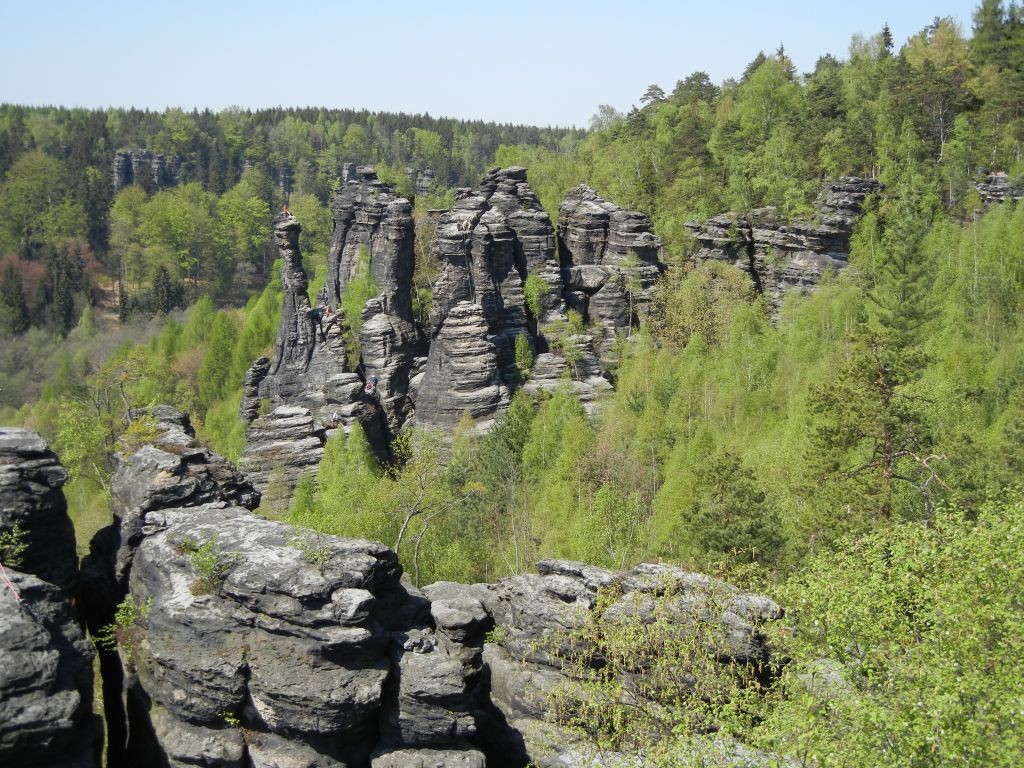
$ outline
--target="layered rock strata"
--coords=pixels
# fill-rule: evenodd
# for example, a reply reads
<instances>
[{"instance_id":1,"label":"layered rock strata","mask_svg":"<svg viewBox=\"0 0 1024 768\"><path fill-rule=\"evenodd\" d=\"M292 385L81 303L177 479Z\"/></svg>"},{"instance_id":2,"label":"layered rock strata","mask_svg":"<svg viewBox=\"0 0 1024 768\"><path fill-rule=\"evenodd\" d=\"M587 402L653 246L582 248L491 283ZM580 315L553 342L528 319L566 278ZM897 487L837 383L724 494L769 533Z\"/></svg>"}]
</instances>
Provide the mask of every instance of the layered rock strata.
<instances>
[{"instance_id":1,"label":"layered rock strata","mask_svg":"<svg viewBox=\"0 0 1024 768\"><path fill-rule=\"evenodd\" d=\"M433 629L427 599L402 583L402 570L394 553L380 544L317 534L255 517L242 505L236 487L226 481L202 494L203 503L177 507L167 494L169 474L149 457L172 441L182 441L179 431L139 450L118 472L116 498L120 518L138 520L130 547L129 594L139 610L133 622L119 633L126 739L120 764L139 766L308 766L485 765L482 753L470 745L477 728L457 647ZM201 497L179 496L186 504Z\"/></svg>"},{"instance_id":2,"label":"layered rock strata","mask_svg":"<svg viewBox=\"0 0 1024 768\"><path fill-rule=\"evenodd\" d=\"M230 503L252 509L260 504L260 496L247 479L225 460L198 443L187 414L166 406L157 406L151 409L132 411L132 417L150 419L157 432L157 437L128 457L117 456L118 465L111 479L111 508L114 523L99 530L90 543L90 553L82 562L81 598L89 630L94 636L102 636L115 621L118 606L128 594L129 579L138 547L145 535L146 518L149 513L171 507L185 508L214 503ZM99 653L104 693L104 706L108 731L108 766L132 766L138 756L129 751L127 723L128 715L125 709L122 665L112 650L101 648Z\"/></svg>"},{"instance_id":3,"label":"layered rock strata","mask_svg":"<svg viewBox=\"0 0 1024 768\"><path fill-rule=\"evenodd\" d=\"M78 562L73 525L67 513L67 505L62 488L68 476L58 458L37 433L25 429L0 428L0 530L12 535L18 530L25 549L19 556L20 568L72 594L78 579Z\"/></svg>"},{"instance_id":4,"label":"layered rock strata","mask_svg":"<svg viewBox=\"0 0 1024 768\"><path fill-rule=\"evenodd\" d=\"M776 319L786 295L791 292L805 294L816 288L826 270L842 270L848 263L851 233L861 214L865 200L881 188L877 180L852 177L829 183L818 199L818 216L813 220L787 222L771 207L754 210L746 214L724 213L703 223L691 222L686 225L694 234L699 246L692 257L696 262L721 261L733 264L750 276L757 290L765 296Z\"/></svg>"},{"instance_id":5,"label":"layered rock strata","mask_svg":"<svg viewBox=\"0 0 1024 768\"><path fill-rule=\"evenodd\" d=\"M655 281L664 268L659 259L662 242L653 232L650 218L640 212L626 210L600 197L589 187L581 185L567 195L559 210L558 245L567 305L578 312L591 324L601 358L607 358L612 349L616 335L637 326L649 307Z\"/></svg>"},{"instance_id":6,"label":"layered rock strata","mask_svg":"<svg viewBox=\"0 0 1024 768\"><path fill-rule=\"evenodd\" d=\"M553 227L529 185L524 167L490 170L482 179L477 190L459 189L453 209L440 215L437 224L437 252L443 266L435 285L429 323L430 351L416 401L417 422L450 429L468 412L482 430L507 406L508 392L519 386L520 374L515 361L516 338L522 336L531 352L547 345L539 331L539 323L564 317L561 274L555 261Z\"/></svg>"},{"instance_id":7,"label":"layered rock strata","mask_svg":"<svg viewBox=\"0 0 1024 768\"><path fill-rule=\"evenodd\" d=\"M58 586L31 575L7 568L7 581L0 585L0 757L0 765L22 768L94 768L98 767L102 740L99 720L92 713L94 650L74 616L69 601Z\"/></svg>"},{"instance_id":8,"label":"layered rock strata","mask_svg":"<svg viewBox=\"0 0 1024 768\"><path fill-rule=\"evenodd\" d=\"M977 184L976 188L982 200L985 205L997 205L1007 202L1016 202L1024 199L1024 179L1018 178L1012 182L1006 172L997 172L987 176L983 182Z\"/></svg>"},{"instance_id":9,"label":"layered rock strata","mask_svg":"<svg viewBox=\"0 0 1024 768\"><path fill-rule=\"evenodd\" d=\"M308 297L308 279L303 268L298 241L301 226L290 213L275 216L274 239L282 260L283 305L281 323L271 359L259 358L247 372L240 415L248 424L246 443L240 464L261 491L280 477L284 497L288 495L302 476L315 474L319 464L319 452L333 429L347 430L361 422L376 450L386 456L387 447L386 426L377 397L364 391L365 377L350 367L341 312L326 313L327 305L337 311L337 300L313 308ZM333 277L333 285L338 289L339 259L332 248Z\"/></svg>"},{"instance_id":10,"label":"layered rock strata","mask_svg":"<svg viewBox=\"0 0 1024 768\"><path fill-rule=\"evenodd\" d=\"M4 534L0 555L0 764L28 768L91 768L98 767L102 738L99 720L92 713L93 682L92 663L94 656L92 645L85 637L74 603L78 596L79 576L74 533L62 488L68 475L40 435L24 429L0 428L0 533Z\"/></svg>"},{"instance_id":11,"label":"layered rock strata","mask_svg":"<svg viewBox=\"0 0 1024 768\"><path fill-rule=\"evenodd\" d=\"M634 620L653 621L655 602L670 589L674 590L669 609L678 616L680 633L698 621L710 621L719 626L717 645L713 650L721 661L766 661L770 652L762 633L763 624L779 619L783 611L767 597L746 593L713 578L665 565L643 564L623 573L566 561L545 560L538 563L537 573L507 578L495 584L462 585L442 582L424 588L438 632L461 646L463 663L475 682L476 722L493 766L522 766L528 764L549 767L596 765L584 744L546 719L548 695L565 682L560 651L566 633L579 626L596 604L599 590L614 587L619 598L604 611L607 621Z\"/></svg>"}]
</instances>

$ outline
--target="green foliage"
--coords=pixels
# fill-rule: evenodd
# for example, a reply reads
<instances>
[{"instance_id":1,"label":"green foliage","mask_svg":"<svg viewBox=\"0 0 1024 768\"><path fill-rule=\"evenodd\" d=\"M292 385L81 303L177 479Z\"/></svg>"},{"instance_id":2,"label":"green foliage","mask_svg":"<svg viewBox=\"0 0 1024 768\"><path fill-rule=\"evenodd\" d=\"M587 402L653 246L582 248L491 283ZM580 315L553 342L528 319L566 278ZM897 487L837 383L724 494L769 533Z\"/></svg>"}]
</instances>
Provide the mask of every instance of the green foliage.
<instances>
[{"instance_id":1,"label":"green foliage","mask_svg":"<svg viewBox=\"0 0 1024 768\"><path fill-rule=\"evenodd\" d=\"M23 566L22 558L28 547L27 532L15 523L13 526L0 529L0 563L12 568L19 569Z\"/></svg>"},{"instance_id":2,"label":"green foliage","mask_svg":"<svg viewBox=\"0 0 1024 768\"><path fill-rule=\"evenodd\" d=\"M196 578L190 585L190 590L193 595L201 595L219 592L235 561L235 557L221 549L216 536L201 542L188 539L180 543L180 550L187 555L190 562L196 573Z\"/></svg>"},{"instance_id":3,"label":"green foliage","mask_svg":"<svg viewBox=\"0 0 1024 768\"><path fill-rule=\"evenodd\" d=\"M516 336L514 346L514 356L516 367L522 380L527 378L534 362L533 354L528 337L526 333L521 333Z\"/></svg>"},{"instance_id":4,"label":"green foliage","mask_svg":"<svg viewBox=\"0 0 1024 768\"><path fill-rule=\"evenodd\" d=\"M95 643L102 649L113 651L120 650L126 663L130 668L134 668L139 650L142 626L152 607L152 597L141 605L136 603L133 595L128 594L117 607L113 622L101 628L95 636Z\"/></svg>"},{"instance_id":5,"label":"green foliage","mask_svg":"<svg viewBox=\"0 0 1024 768\"><path fill-rule=\"evenodd\" d=\"M551 287L545 280L534 273L528 275L523 287L524 297L527 309L533 318L537 319L541 317L543 297L547 296L551 292Z\"/></svg>"}]
</instances>

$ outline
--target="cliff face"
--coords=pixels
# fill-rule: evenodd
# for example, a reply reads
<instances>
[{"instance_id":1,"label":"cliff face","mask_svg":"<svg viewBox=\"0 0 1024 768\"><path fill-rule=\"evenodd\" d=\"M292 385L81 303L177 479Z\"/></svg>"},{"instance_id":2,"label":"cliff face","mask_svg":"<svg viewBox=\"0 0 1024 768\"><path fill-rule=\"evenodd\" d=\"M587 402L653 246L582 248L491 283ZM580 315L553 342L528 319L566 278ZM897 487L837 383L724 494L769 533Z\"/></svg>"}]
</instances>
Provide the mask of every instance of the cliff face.
<instances>
[{"instance_id":1,"label":"cliff face","mask_svg":"<svg viewBox=\"0 0 1024 768\"><path fill-rule=\"evenodd\" d=\"M786 294L790 292L807 293L817 286L826 270L839 270L847 267L852 230L860 216L866 198L881 188L876 180L851 177L828 184L818 201L818 215L814 221L784 222L773 207L757 209L744 215L727 213L714 217L703 223L691 222L687 224L700 245L692 258L698 262L714 260L730 263L749 274L757 290L765 296L776 319Z\"/></svg>"},{"instance_id":2,"label":"cliff face","mask_svg":"<svg viewBox=\"0 0 1024 768\"><path fill-rule=\"evenodd\" d=\"M145 150L116 152L112 172L112 182L115 193L125 187L136 184L150 191L157 191L166 187L174 186L180 181L180 162L175 158L171 158Z\"/></svg>"},{"instance_id":3,"label":"cliff face","mask_svg":"<svg viewBox=\"0 0 1024 768\"><path fill-rule=\"evenodd\" d=\"M274 237L282 263L283 308L281 322L272 358L257 360L247 373L241 415L248 423L247 442L240 464L261 492L278 479L280 495L287 496L302 476L316 473L323 444L332 430L349 428L359 421L381 451L387 451L380 403L364 392L363 378L350 367L341 314L317 316L308 298L308 280L303 268L298 242L301 226L293 216L281 213L275 218Z\"/></svg>"},{"instance_id":4,"label":"cliff face","mask_svg":"<svg viewBox=\"0 0 1024 768\"><path fill-rule=\"evenodd\" d=\"M560 316L563 308L561 275L554 255L553 225L528 184L524 167L490 170L480 181L479 190L458 189L455 207L439 217L437 228L437 250L443 266L435 285L429 328L430 350L416 399L416 415L418 423L451 429L466 412L483 428L508 405L509 392L519 386L520 375L515 362L516 338L522 336L531 351L544 341L539 335L538 323ZM527 288L535 293L536 307L528 308Z\"/></svg>"},{"instance_id":5,"label":"cliff face","mask_svg":"<svg viewBox=\"0 0 1024 768\"><path fill-rule=\"evenodd\" d=\"M94 651L79 622L74 602L78 596L79 575L74 535L62 489L67 473L39 435L28 430L0 428L0 532L19 538L24 548L20 553L11 548L0 551L3 569L0 575L0 765L28 768L96 768L102 741L99 721L92 713Z\"/></svg>"},{"instance_id":6,"label":"cliff face","mask_svg":"<svg viewBox=\"0 0 1024 768\"><path fill-rule=\"evenodd\" d=\"M369 381L376 377L375 396L383 409L389 435L395 435L410 414L411 406L407 398L410 375L420 338L413 323L412 302L413 275L415 271L414 236L411 202L395 195L390 187L379 181L371 167L358 167L353 179L340 187L331 205L334 222L332 244L328 255L327 280L322 297L327 306L338 307L349 283L355 278L361 257L369 262L369 272L380 293L364 307L359 338L362 380Z\"/></svg>"}]
</instances>

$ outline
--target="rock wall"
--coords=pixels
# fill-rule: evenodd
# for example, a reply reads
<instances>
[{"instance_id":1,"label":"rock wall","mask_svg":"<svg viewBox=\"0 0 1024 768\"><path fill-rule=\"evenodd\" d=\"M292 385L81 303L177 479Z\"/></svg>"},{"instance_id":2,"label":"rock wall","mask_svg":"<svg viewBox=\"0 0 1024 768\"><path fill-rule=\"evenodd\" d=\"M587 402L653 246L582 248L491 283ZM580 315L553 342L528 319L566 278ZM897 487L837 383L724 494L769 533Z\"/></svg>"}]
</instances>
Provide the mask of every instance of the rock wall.
<instances>
[{"instance_id":1,"label":"rock wall","mask_svg":"<svg viewBox=\"0 0 1024 768\"><path fill-rule=\"evenodd\" d=\"M148 514L169 507L192 507L213 503L230 503L250 508L259 506L260 494L232 465L197 442L188 415L165 405L142 411L132 411L133 418L147 417L153 420L158 430L157 438L127 458L117 455L118 465L111 479L111 510L114 523L99 530L90 543L90 554L82 561L81 600L89 631L94 637L103 635L106 627L114 623L118 606L127 595L136 552L146 532ZM108 768L134 766L139 755L130 752L127 703L124 699L124 673L119 659L112 650L101 648L99 652L107 727Z\"/></svg>"},{"instance_id":2,"label":"rock wall","mask_svg":"<svg viewBox=\"0 0 1024 768\"><path fill-rule=\"evenodd\" d=\"M1005 202L1016 202L1024 199L1024 179L1018 178L1012 181L1006 172L997 172L987 176L983 182L977 184L976 188L983 202L986 206L1001 204Z\"/></svg>"},{"instance_id":3,"label":"rock wall","mask_svg":"<svg viewBox=\"0 0 1024 768\"><path fill-rule=\"evenodd\" d=\"M62 488L68 476L58 458L37 433L24 429L0 428L0 530L11 532L16 527L21 530L26 549L20 558L21 569L61 588L69 595L73 594L78 581L78 560L73 526L67 512L67 505Z\"/></svg>"},{"instance_id":4,"label":"rock wall","mask_svg":"<svg viewBox=\"0 0 1024 768\"><path fill-rule=\"evenodd\" d=\"M364 392L364 377L350 367L341 313L316 317L308 297L308 279L303 268L298 240L301 227L293 215L283 213L274 218L274 239L282 261L283 310L272 359L259 358L247 372L240 416L248 423L245 448L239 464L259 490L265 491L278 479L279 495L286 498L301 477L315 474L325 440L336 429L348 430L357 422L362 424L376 450L386 455L387 437L382 408L376 397ZM333 275L337 281L339 259L335 256Z\"/></svg>"},{"instance_id":5,"label":"rock wall","mask_svg":"<svg viewBox=\"0 0 1024 768\"><path fill-rule=\"evenodd\" d=\"M772 207L753 210L747 214L724 213L701 223L691 222L686 225L694 234L699 246L692 258L698 262L711 260L729 262L749 274L757 290L765 296L771 308L773 317L777 318L784 298L789 292L808 293L815 288L826 270L842 270L848 263L851 234L868 196L880 190L881 186L876 180L851 177L827 184L818 201L818 215L814 220L785 222Z\"/></svg>"},{"instance_id":6,"label":"rock wall","mask_svg":"<svg viewBox=\"0 0 1024 768\"><path fill-rule=\"evenodd\" d=\"M359 372L365 381L376 379L376 398L384 410L389 434L395 435L411 412L411 404L407 398L411 368L421 343L420 335L413 323L412 290L415 269L414 236L411 202L395 195L392 188L379 181L372 167L362 165L356 169L354 179L340 186L331 206L334 222L333 238L328 256L327 277L323 300L329 307L338 307L349 283L355 277L360 255L369 260L369 272L380 292L364 309L359 337L361 368Z\"/></svg>"},{"instance_id":7,"label":"rock wall","mask_svg":"<svg viewBox=\"0 0 1024 768\"><path fill-rule=\"evenodd\" d=\"M477 190L457 189L455 207L439 217L437 225L437 252L443 268L435 284L428 333L431 348L416 398L417 423L450 429L468 412L482 430L507 406L509 393L521 383L515 359L516 338L523 335L532 351L545 344L538 323L564 316L561 275L555 258L553 229L549 218L529 186L525 168L493 169L484 175ZM526 298L527 287L536 292L537 306L531 311Z\"/></svg>"},{"instance_id":8,"label":"rock wall","mask_svg":"<svg viewBox=\"0 0 1024 768\"><path fill-rule=\"evenodd\" d=\"M180 161L176 158L172 158L146 150L118 151L114 159L112 171L112 182L115 193L124 188L133 184L137 184L152 192L171 186L175 186L180 180Z\"/></svg>"},{"instance_id":9,"label":"rock wall","mask_svg":"<svg viewBox=\"0 0 1024 768\"><path fill-rule=\"evenodd\" d=\"M94 646L85 636L74 604L78 596L79 576L74 534L62 489L67 473L39 435L28 430L0 428L0 532L11 535L17 528L23 551L0 550L0 733L0 765L24 768L94 768L99 765L102 738L99 720L92 714Z\"/></svg>"},{"instance_id":10,"label":"rock wall","mask_svg":"<svg viewBox=\"0 0 1024 768\"><path fill-rule=\"evenodd\" d=\"M567 305L578 312L590 323L599 354L603 359L610 359L616 335L637 326L649 307L655 281L664 268L659 259L662 242L653 232L650 218L639 212L626 210L600 197L589 187L581 185L567 195L559 210L558 245Z\"/></svg>"}]
</instances>

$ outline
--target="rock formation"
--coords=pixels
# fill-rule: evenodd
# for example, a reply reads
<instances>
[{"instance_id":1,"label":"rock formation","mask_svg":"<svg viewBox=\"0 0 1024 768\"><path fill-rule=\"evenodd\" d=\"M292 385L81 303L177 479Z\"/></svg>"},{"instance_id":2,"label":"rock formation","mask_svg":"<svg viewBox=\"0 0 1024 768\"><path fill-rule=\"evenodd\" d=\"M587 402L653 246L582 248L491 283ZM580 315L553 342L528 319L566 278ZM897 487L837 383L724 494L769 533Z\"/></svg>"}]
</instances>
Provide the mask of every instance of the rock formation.
<instances>
[{"instance_id":1,"label":"rock formation","mask_svg":"<svg viewBox=\"0 0 1024 768\"><path fill-rule=\"evenodd\" d=\"M340 187L331 205L334 222L332 244L328 255L327 278L323 299L328 306L339 307L347 287L361 268L367 269L380 294L365 305L359 336L361 374L367 382L376 379L376 397L384 411L389 433L395 435L411 412L407 396L410 372L419 344L419 333L413 324L412 289L415 264L412 207L409 201L394 194L392 189L378 180L372 167L357 167L355 178Z\"/></svg>"},{"instance_id":2,"label":"rock formation","mask_svg":"<svg viewBox=\"0 0 1024 768\"><path fill-rule=\"evenodd\" d=\"M609 621L648 615L655 599L672 583L679 590L671 608L678 613L681 633L696 617L709 618L722 627L717 654L723 661L767 660L769 652L760 630L764 623L781 618L781 609L768 598L743 592L721 581L670 566L642 564L624 574L568 561L545 560L538 563L537 573L507 578L490 585L435 584L424 588L438 632L461 646L464 663L476 679L474 716L489 757L488 765L501 766L590 766L596 764L586 759L586 746L545 719L547 695L565 681L559 656L560 638L594 608L599 590L614 585L620 596L606 612Z\"/></svg>"},{"instance_id":3,"label":"rock formation","mask_svg":"<svg viewBox=\"0 0 1024 768\"><path fill-rule=\"evenodd\" d=\"M429 326L430 350L416 397L417 423L451 429L467 412L482 430L507 406L509 392L521 384L515 358L516 338L524 335L531 351L546 344L539 332L539 323L563 316L562 279L555 259L552 223L529 186L524 168L491 169L482 179L478 190L459 189L453 210L440 215L437 227L437 252L443 266L435 286ZM532 292L533 309L528 306L527 291Z\"/></svg>"},{"instance_id":4,"label":"rock formation","mask_svg":"<svg viewBox=\"0 0 1024 768\"><path fill-rule=\"evenodd\" d=\"M659 259L661 240L653 233L649 217L637 211L629 211L601 198L589 187L582 185L570 192L559 208L558 246L567 305L581 314L591 325L600 357L605 358L611 352L616 335L637 325L648 309L655 281L663 269Z\"/></svg>"},{"instance_id":5,"label":"rock formation","mask_svg":"<svg viewBox=\"0 0 1024 768\"><path fill-rule=\"evenodd\" d=\"M2 428L0 432L0 530L7 540L0 550L0 639L0 764L28 768L94 768L98 765L101 737L99 722L92 713L93 679L92 672L93 650L80 625L74 607L79 578L75 539L62 488L68 474L38 434L27 430Z\"/></svg>"},{"instance_id":6,"label":"rock formation","mask_svg":"<svg viewBox=\"0 0 1024 768\"><path fill-rule=\"evenodd\" d=\"M112 181L115 193L124 188L133 184L139 185L152 192L178 184L180 177L180 161L176 158L168 158L164 155L145 150L116 152L112 172Z\"/></svg>"},{"instance_id":7,"label":"rock formation","mask_svg":"<svg viewBox=\"0 0 1024 768\"><path fill-rule=\"evenodd\" d=\"M166 406L157 406L148 410L132 412L132 418L151 418L157 430L157 438L128 457L117 456L118 465L111 480L111 507L113 523L97 532L90 544L90 554L83 560L81 579L82 604L90 633L97 637L115 621L117 607L128 594L129 579L138 547L144 536L147 514L169 507L193 507L211 503L230 503L249 508L258 507L261 495L227 461L197 443L187 414ZM101 650L99 655L104 684L104 705L108 729L108 752L111 766L132 765L132 756L127 751L126 713L122 701L123 687L121 665L111 650Z\"/></svg>"},{"instance_id":8,"label":"rock formation","mask_svg":"<svg viewBox=\"0 0 1024 768\"><path fill-rule=\"evenodd\" d=\"M266 490L273 479L280 478L286 496L302 476L315 474L324 442L333 429L350 429L356 422L361 423L378 451L387 452L383 411L375 396L364 393L364 380L350 367L342 317L338 312L328 315L325 309L315 312L308 298L308 280L302 265L298 241L301 226L289 213L275 217L274 238L282 260L283 310L272 359L259 358L247 373L241 415L249 424L246 444L240 464L260 491ZM334 303L326 302L333 309L337 309L337 281L335 293L328 292ZM329 277L338 277L338 258Z\"/></svg>"},{"instance_id":9,"label":"rock formation","mask_svg":"<svg viewBox=\"0 0 1024 768\"><path fill-rule=\"evenodd\" d=\"M34 576L7 568L8 583L0 584L0 744L0 765L22 768L97 768L101 743L100 723L92 712L93 683L92 664L94 656L93 647L75 618L69 602L59 587ZM21 602L13 596L16 590Z\"/></svg>"},{"instance_id":10,"label":"rock formation","mask_svg":"<svg viewBox=\"0 0 1024 768\"><path fill-rule=\"evenodd\" d=\"M137 766L184 765L390 766L424 764L484 766L483 755L468 743L476 731L461 662L453 645L432 629L428 600L403 584L396 555L381 544L319 535L255 517L247 509L255 500L225 477L216 486L203 482L223 460L209 456L195 473L178 474L178 484L196 488L192 494L170 494L175 469L154 458L171 446L192 444L172 409L158 409L166 432L125 461L115 476L115 513L138 534L124 541L113 561L128 563L128 591L139 611L132 624L120 632L120 665L114 676L123 681L123 764Z\"/></svg>"},{"instance_id":11,"label":"rock formation","mask_svg":"<svg viewBox=\"0 0 1024 768\"><path fill-rule=\"evenodd\" d=\"M75 537L62 488L67 478L67 473L56 456L37 433L22 429L0 428L0 530L12 533L17 528L26 547L20 558L20 569L58 586L71 595L77 585L78 571Z\"/></svg>"},{"instance_id":12,"label":"rock formation","mask_svg":"<svg viewBox=\"0 0 1024 768\"><path fill-rule=\"evenodd\" d=\"M729 262L750 275L757 290L765 296L776 319L786 294L790 292L807 293L817 285L826 270L842 270L848 263L851 233L867 197L881 189L877 180L852 177L829 183L818 200L818 215L815 220L785 222L772 207L753 210L746 214L724 213L703 223L691 222L687 224L700 245L692 258L699 262L713 260Z\"/></svg>"},{"instance_id":13,"label":"rock formation","mask_svg":"<svg viewBox=\"0 0 1024 768\"><path fill-rule=\"evenodd\" d=\"M983 182L977 184L976 188L985 206L1000 204L1006 202L1015 202L1024 199L1024 179L1017 178L1012 182L1006 172L996 172L988 175Z\"/></svg>"}]
</instances>

